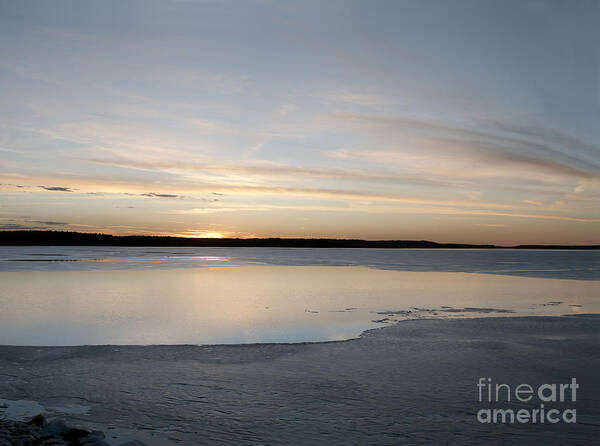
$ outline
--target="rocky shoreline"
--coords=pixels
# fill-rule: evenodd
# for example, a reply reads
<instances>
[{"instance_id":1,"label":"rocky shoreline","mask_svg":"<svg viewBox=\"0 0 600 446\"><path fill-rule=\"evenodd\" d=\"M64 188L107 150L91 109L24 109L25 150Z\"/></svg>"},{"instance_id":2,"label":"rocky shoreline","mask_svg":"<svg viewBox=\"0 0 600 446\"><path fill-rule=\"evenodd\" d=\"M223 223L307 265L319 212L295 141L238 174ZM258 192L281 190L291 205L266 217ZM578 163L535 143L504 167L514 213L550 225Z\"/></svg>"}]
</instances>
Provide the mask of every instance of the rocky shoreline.
<instances>
[{"instance_id":1,"label":"rocky shoreline","mask_svg":"<svg viewBox=\"0 0 600 446\"><path fill-rule=\"evenodd\" d=\"M22 421L4 420L0 419L0 446L110 446L105 440L105 435L102 431L85 429L67 425L63 420L48 420L41 414L26 422ZM118 446L144 446L144 443L135 440L126 442Z\"/></svg>"}]
</instances>

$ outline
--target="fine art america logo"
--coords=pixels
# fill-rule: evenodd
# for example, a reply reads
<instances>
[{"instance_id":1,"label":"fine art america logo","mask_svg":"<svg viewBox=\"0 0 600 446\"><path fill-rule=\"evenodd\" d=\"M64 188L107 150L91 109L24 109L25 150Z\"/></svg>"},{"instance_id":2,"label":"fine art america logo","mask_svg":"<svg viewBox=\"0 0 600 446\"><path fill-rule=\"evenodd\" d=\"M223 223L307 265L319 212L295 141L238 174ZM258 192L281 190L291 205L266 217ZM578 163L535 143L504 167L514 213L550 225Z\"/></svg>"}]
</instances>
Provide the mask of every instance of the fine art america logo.
<instances>
[{"instance_id":1,"label":"fine art america logo","mask_svg":"<svg viewBox=\"0 0 600 446\"><path fill-rule=\"evenodd\" d=\"M507 384L492 384L492 379L481 377L477 383L480 403L494 405L500 404L505 405L524 403L534 403L537 407L531 409L527 408L481 408L477 414L477 420L482 423L530 423L534 424L541 423L576 423L576 410L573 406L576 402L579 385L573 377L570 383L548 384L542 384L536 387L524 383L513 387ZM562 406L572 406L567 408Z\"/></svg>"}]
</instances>

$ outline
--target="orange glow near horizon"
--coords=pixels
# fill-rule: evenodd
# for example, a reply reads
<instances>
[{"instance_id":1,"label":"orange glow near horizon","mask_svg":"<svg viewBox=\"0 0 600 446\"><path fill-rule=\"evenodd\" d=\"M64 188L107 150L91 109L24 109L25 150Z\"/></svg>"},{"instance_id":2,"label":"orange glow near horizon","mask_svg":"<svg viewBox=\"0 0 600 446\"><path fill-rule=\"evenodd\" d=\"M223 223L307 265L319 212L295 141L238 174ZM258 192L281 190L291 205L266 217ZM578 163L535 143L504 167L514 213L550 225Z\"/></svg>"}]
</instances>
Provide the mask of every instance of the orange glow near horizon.
<instances>
[{"instance_id":1,"label":"orange glow near horizon","mask_svg":"<svg viewBox=\"0 0 600 446\"><path fill-rule=\"evenodd\" d=\"M224 238L228 236L220 232L210 231L187 231L180 234L175 234L175 236L187 238Z\"/></svg>"}]
</instances>

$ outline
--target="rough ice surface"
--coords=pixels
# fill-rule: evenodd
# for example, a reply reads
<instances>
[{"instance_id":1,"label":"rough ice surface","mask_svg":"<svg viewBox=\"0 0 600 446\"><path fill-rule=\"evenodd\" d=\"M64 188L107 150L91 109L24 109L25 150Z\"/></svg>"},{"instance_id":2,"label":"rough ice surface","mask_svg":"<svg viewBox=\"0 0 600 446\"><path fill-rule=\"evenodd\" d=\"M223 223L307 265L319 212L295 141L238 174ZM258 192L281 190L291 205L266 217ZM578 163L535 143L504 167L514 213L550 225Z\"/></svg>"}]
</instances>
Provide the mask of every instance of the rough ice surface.
<instances>
[{"instance_id":1,"label":"rough ice surface","mask_svg":"<svg viewBox=\"0 0 600 446\"><path fill-rule=\"evenodd\" d=\"M139 432L159 444L256 445L275 445L520 444L590 444L599 438L600 396L600 319L583 315L572 317L485 318L458 320L412 320L364 333L358 340L309 344L262 344L203 346L0 347L0 395L7 399L35 401L45 407L86 406L90 411L71 415L72 420L105 430ZM568 383L575 377L579 385L576 424L480 424L476 418L477 410L488 406L479 402L477 384L480 377L491 377L497 383L519 384Z\"/></svg>"}]
</instances>

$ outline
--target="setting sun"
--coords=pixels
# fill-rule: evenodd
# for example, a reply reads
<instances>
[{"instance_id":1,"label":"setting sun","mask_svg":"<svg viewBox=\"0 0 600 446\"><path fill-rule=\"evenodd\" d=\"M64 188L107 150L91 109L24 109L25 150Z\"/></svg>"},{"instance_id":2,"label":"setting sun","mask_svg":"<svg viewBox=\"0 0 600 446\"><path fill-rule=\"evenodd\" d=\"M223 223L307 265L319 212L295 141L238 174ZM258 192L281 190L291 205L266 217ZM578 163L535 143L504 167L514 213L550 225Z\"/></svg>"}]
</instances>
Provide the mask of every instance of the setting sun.
<instances>
[{"instance_id":1,"label":"setting sun","mask_svg":"<svg viewBox=\"0 0 600 446\"><path fill-rule=\"evenodd\" d=\"M186 231L180 234L177 234L177 236L188 238L223 238L227 236L221 232L207 231L200 231L192 230L190 231Z\"/></svg>"}]
</instances>

